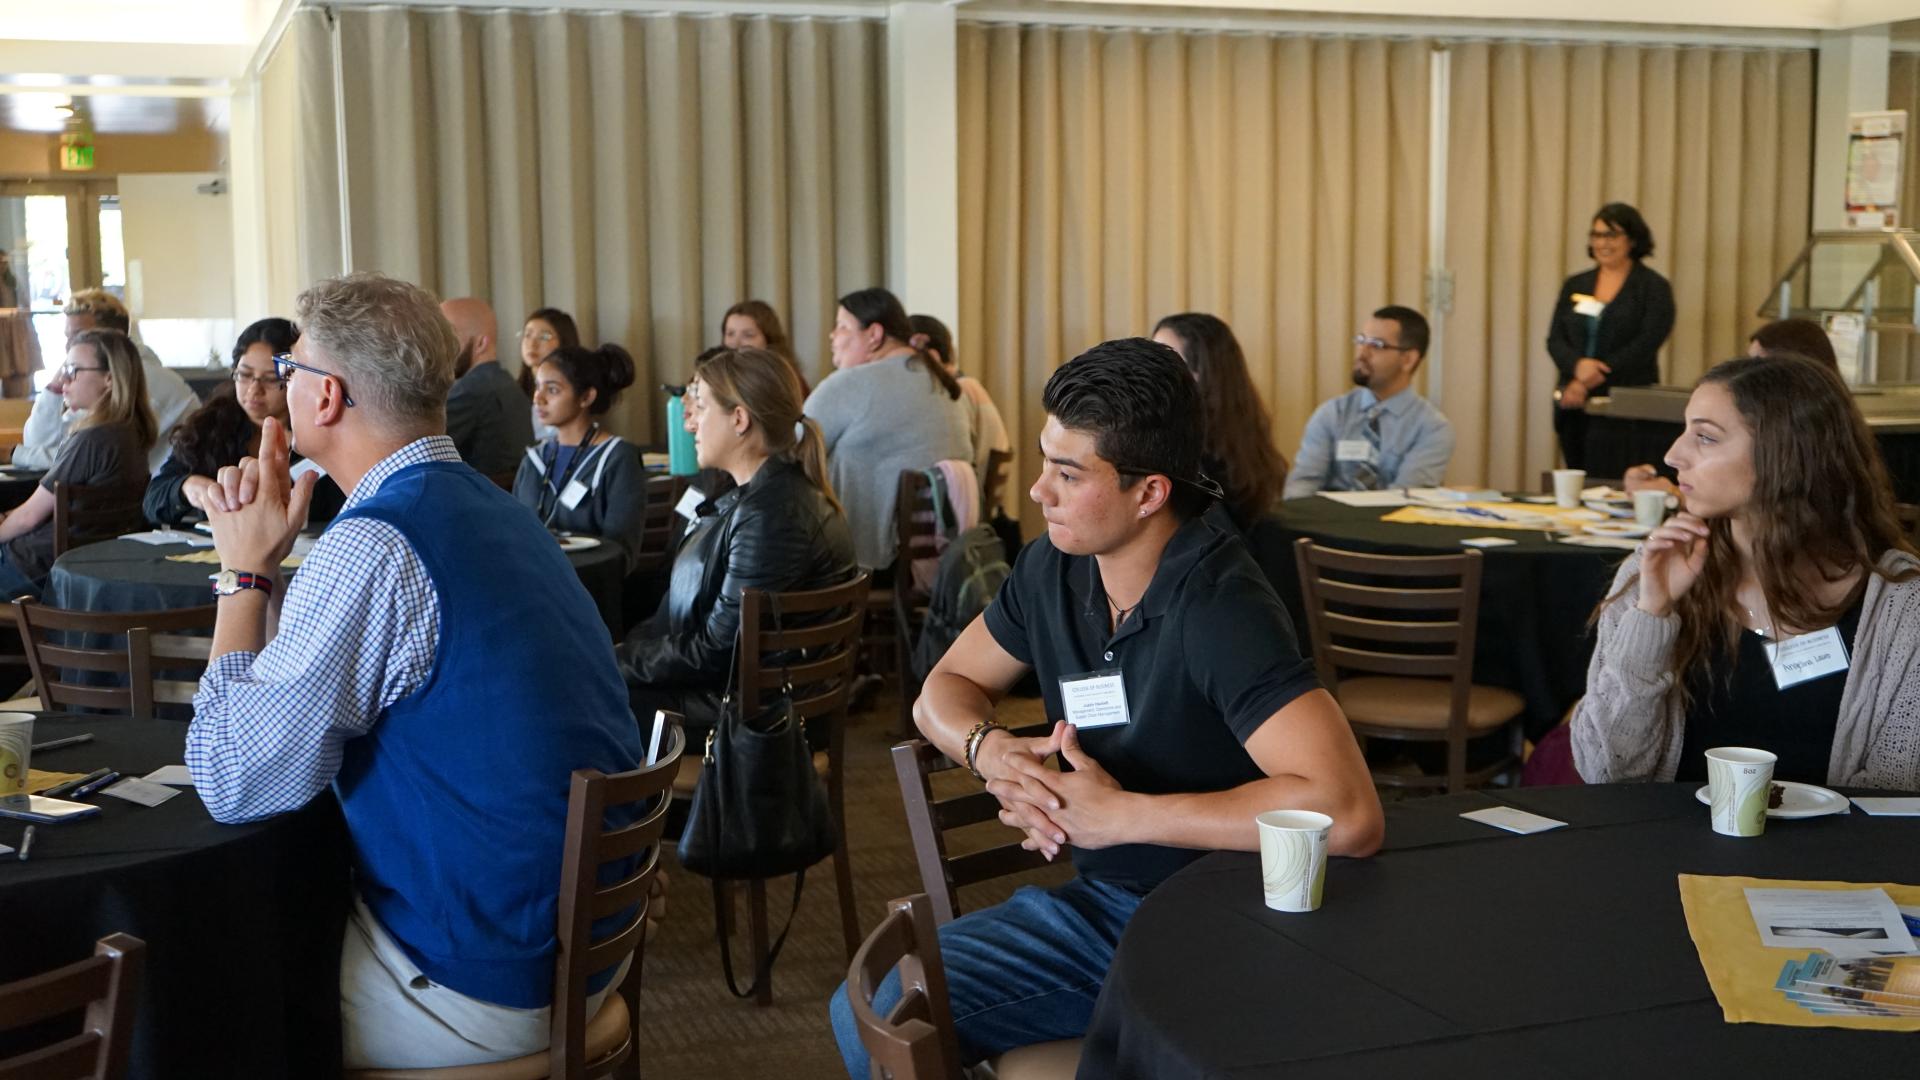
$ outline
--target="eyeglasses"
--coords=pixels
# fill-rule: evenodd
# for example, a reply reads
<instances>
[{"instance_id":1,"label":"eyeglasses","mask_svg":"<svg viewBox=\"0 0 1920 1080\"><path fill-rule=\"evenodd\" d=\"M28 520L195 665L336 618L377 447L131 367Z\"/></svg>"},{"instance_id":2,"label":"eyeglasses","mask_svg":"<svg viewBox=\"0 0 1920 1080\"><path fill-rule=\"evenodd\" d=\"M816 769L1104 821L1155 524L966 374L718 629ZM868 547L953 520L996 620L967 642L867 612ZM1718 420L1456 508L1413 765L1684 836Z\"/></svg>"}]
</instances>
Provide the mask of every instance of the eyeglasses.
<instances>
[{"instance_id":1,"label":"eyeglasses","mask_svg":"<svg viewBox=\"0 0 1920 1080\"><path fill-rule=\"evenodd\" d=\"M1393 351L1409 351L1411 347L1400 346L1389 343L1382 339L1361 334L1356 334L1353 340L1355 345L1378 351L1382 350Z\"/></svg>"},{"instance_id":2,"label":"eyeglasses","mask_svg":"<svg viewBox=\"0 0 1920 1080\"><path fill-rule=\"evenodd\" d=\"M70 362L61 366L58 371L61 378L71 380L78 372L109 372L108 368L103 366L97 367L77 367Z\"/></svg>"},{"instance_id":3,"label":"eyeglasses","mask_svg":"<svg viewBox=\"0 0 1920 1080\"><path fill-rule=\"evenodd\" d=\"M1589 241L1597 241L1613 239L1618 239L1625 235L1623 231L1615 229L1604 231L1590 231L1589 236Z\"/></svg>"},{"instance_id":4,"label":"eyeglasses","mask_svg":"<svg viewBox=\"0 0 1920 1080\"><path fill-rule=\"evenodd\" d=\"M293 360L290 354L282 353L273 357L279 379L284 383L290 379L290 370L306 371L327 378L331 378L340 384L345 405L352 408L355 404L348 393L340 376Z\"/></svg>"},{"instance_id":5,"label":"eyeglasses","mask_svg":"<svg viewBox=\"0 0 1920 1080\"><path fill-rule=\"evenodd\" d=\"M279 386L285 384L277 369L272 375L255 375L245 370L237 369L233 372L232 381L236 386L244 389L260 384Z\"/></svg>"},{"instance_id":6,"label":"eyeglasses","mask_svg":"<svg viewBox=\"0 0 1920 1080\"><path fill-rule=\"evenodd\" d=\"M520 337L523 342L533 342L539 344L546 344L555 340L556 336L553 332L544 330L535 330L530 328L525 330Z\"/></svg>"}]
</instances>

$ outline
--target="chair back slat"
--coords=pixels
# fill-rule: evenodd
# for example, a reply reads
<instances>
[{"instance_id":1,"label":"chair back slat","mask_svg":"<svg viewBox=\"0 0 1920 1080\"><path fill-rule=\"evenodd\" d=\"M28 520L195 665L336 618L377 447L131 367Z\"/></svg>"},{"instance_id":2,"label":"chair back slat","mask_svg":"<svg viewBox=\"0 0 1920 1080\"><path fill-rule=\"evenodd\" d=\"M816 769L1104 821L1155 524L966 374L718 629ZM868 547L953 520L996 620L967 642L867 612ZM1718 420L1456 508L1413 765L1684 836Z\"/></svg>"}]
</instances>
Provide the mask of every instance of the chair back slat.
<instances>
[{"instance_id":1,"label":"chair back slat","mask_svg":"<svg viewBox=\"0 0 1920 1080\"><path fill-rule=\"evenodd\" d=\"M850 681L869 585L864 571L845 583L823 589L774 594L754 589L742 590L737 679L744 715L758 715L769 691L789 683L780 665L767 664L768 655L803 653L789 668L811 667L821 675L804 679L796 674L790 682L803 693L825 681ZM836 729L844 726L844 714L833 723ZM825 618L808 618L830 612L843 613ZM768 625L778 611L777 625ZM789 628L796 618L804 624ZM827 692L830 686L813 692Z\"/></svg>"},{"instance_id":2,"label":"chair back slat","mask_svg":"<svg viewBox=\"0 0 1920 1080\"><path fill-rule=\"evenodd\" d=\"M586 989L589 979L633 956L629 979L638 978L650 889L659 867L658 849L686 739L680 716L668 714L660 754L653 764L612 776L590 769L575 770L571 779L557 918L558 948L550 1026L549 1067L551 1077L579 1077L590 1066L597 1075L623 1064L636 1051L638 1012L632 1013L628 1038L608 1056L592 1062L585 1061ZM614 808L632 808L633 819L609 829L605 818ZM611 929L604 928L596 935L594 923L629 908L632 912ZM607 908L600 902L604 891L631 902ZM603 885L602 876L613 867L622 867L618 881Z\"/></svg>"},{"instance_id":3,"label":"chair back slat","mask_svg":"<svg viewBox=\"0 0 1920 1080\"><path fill-rule=\"evenodd\" d=\"M640 549L635 558L635 570L653 570L665 566L672 558L674 541L676 534L675 511L690 482L687 476L655 476L647 479L640 537Z\"/></svg>"},{"instance_id":4,"label":"chair back slat","mask_svg":"<svg viewBox=\"0 0 1920 1080\"><path fill-rule=\"evenodd\" d=\"M933 808L934 819L940 829L944 831L997 820L1000 804L996 798L988 792L981 790L940 800Z\"/></svg>"},{"instance_id":5,"label":"chair back slat","mask_svg":"<svg viewBox=\"0 0 1920 1080\"><path fill-rule=\"evenodd\" d=\"M1450 678L1456 673L1458 662L1454 655L1424 656L1359 649L1335 644L1327 648L1328 663L1336 669L1355 670L1378 674L1415 677Z\"/></svg>"},{"instance_id":6,"label":"chair back slat","mask_svg":"<svg viewBox=\"0 0 1920 1080\"><path fill-rule=\"evenodd\" d=\"M888 915L862 944L849 967L847 982L848 998L859 1035L872 1061L876 1074L916 1080L959 1080L963 1076L944 968L939 955L938 938L927 895L918 895L890 902ZM902 997L884 1018L873 1007L873 994L887 974L897 970Z\"/></svg>"},{"instance_id":7,"label":"chair back slat","mask_svg":"<svg viewBox=\"0 0 1920 1080\"><path fill-rule=\"evenodd\" d=\"M54 480L49 486L54 502L53 529L53 551L56 559L72 548L115 538L125 533L138 530L145 524L139 496L128 499L125 495L103 487L78 485Z\"/></svg>"},{"instance_id":8,"label":"chair back slat","mask_svg":"<svg viewBox=\"0 0 1920 1080\"><path fill-rule=\"evenodd\" d=\"M923 890L929 898L930 911L936 925L942 925L961 914L957 887L1048 865L1042 853L1024 849L1015 841L957 856L949 856L945 834L951 830L997 820L998 801L976 785L962 793L938 799L934 796L930 776L956 767L942 752L923 740L912 740L895 745L891 751Z\"/></svg>"},{"instance_id":9,"label":"chair back slat","mask_svg":"<svg viewBox=\"0 0 1920 1080\"><path fill-rule=\"evenodd\" d=\"M1424 588L1411 591L1377 586L1364 585L1319 577L1315 585L1325 602L1386 611L1443 611L1457 609L1465 597L1457 587Z\"/></svg>"},{"instance_id":10,"label":"chair back slat","mask_svg":"<svg viewBox=\"0 0 1920 1080\"><path fill-rule=\"evenodd\" d=\"M191 702L191 689L206 667L212 638L187 636L180 631L202 630L211 635L217 610L211 604L185 609L133 612L87 612L48 607L29 597L13 601L15 623L44 706L49 709L93 708L117 711L140 717L152 716L155 701ZM66 679L65 671L103 674L124 679L125 685L105 685ZM93 644L95 638L125 637L125 645L116 649ZM156 681L159 671L175 677ZM155 656L156 640L166 652Z\"/></svg>"},{"instance_id":11,"label":"chair back slat","mask_svg":"<svg viewBox=\"0 0 1920 1080\"><path fill-rule=\"evenodd\" d=\"M1412 622L1365 618L1326 610L1322 615L1327 621L1330 634L1335 637L1352 637L1384 642L1407 643L1432 643L1447 644L1458 640L1462 627L1455 621Z\"/></svg>"},{"instance_id":12,"label":"chair back slat","mask_svg":"<svg viewBox=\"0 0 1920 1080\"><path fill-rule=\"evenodd\" d=\"M92 956L60 968L0 985L0 1033L84 1009L81 1033L48 1046L0 1059L0 1080L31 1080L51 1076L119 1077L125 1074L130 1050L137 988L143 970L145 944L140 939L117 932L97 941Z\"/></svg>"}]
</instances>

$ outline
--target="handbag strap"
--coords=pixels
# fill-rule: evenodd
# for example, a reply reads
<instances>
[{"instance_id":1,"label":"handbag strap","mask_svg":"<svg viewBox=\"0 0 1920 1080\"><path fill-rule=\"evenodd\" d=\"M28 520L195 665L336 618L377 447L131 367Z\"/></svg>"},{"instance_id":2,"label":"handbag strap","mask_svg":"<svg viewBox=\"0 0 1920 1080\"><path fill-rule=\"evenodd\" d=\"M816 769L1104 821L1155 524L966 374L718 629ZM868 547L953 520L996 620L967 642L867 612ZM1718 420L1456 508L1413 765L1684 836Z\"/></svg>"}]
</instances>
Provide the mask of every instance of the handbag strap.
<instances>
[{"instance_id":1,"label":"handbag strap","mask_svg":"<svg viewBox=\"0 0 1920 1080\"><path fill-rule=\"evenodd\" d=\"M731 958L730 939L721 916L725 902L723 882L716 878L712 882L714 904L716 939L719 947L724 976L729 990L736 998L744 999L756 995L762 989L762 980L758 977L744 990L738 987ZM804 869L796 874L792 901L785 925L771 945L767 954L764 977L770 980L773 968L791 929L801 901L806 873Z\"/></svg>"}]
</instances>

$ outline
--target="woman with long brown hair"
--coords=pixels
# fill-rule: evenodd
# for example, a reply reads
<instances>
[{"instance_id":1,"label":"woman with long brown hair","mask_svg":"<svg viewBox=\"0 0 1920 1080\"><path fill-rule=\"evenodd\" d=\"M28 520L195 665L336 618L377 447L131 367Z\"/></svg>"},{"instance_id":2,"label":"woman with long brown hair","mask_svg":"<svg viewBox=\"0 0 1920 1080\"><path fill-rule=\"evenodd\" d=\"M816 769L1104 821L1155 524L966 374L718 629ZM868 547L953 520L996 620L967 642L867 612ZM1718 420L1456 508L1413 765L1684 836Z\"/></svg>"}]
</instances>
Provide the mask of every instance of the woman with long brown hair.
<instances>
[{"instance_id":1,"label":"woman with long brown hair","mask_svg":"<svg viewBox=\"0 0 1920 1080\"><path fill-rule=\"evenodd\" d=\"M1754 746L1777 754L1776 779L1884 789L1920 788L1920 558L1899 525L1884 463L1861 413L1836 372L1797 356L1771 355L1726 361L1704 375L1686 406L1686 427L1665 458L1676 471L1687 509L1655 530L1619 571L1614 592L1602 605L1586 694L1573 716L1571 738L1578 772L1588 781L1705 780L1704 750L1721 745Z\"/></svg>"},{"instance_id":2,"label":"woman with long brown hair","mask_svg":"<svg viewBox=\"0 0 1920 1080\"><path fill-rule=\"evenodd\" d=\"M712 726L728 676L744 589L795 592L845 583L855 571L853 542L830 480L825 445L816 422L803 416L799 378L787 360L761 349L725 350L703 355L688 386L688 426L694 435L699 466L728 472L738 486L719 497L682 542L671 571L669 591L652 618L634 630L618 650L636 717L650 718L655 708L679 711L686 717L689 745L698 745Z\"/></svg>"},{"instance_id":3,"label":"woman with long brown hair","mask_svg":"<svg viewBox=\"0 0 1920 1080\"><path fill-rule=\"evenodd\" d=\"M1281 498L1287 474L1287 461L1273 443L1270 414L1251 378L1241 347L1227 323L1210 313L1174 313L1158 321L1152 339L1175 349L1193 374L1199 389L1205 417L1203 468L1225 489L1225 505L1236 526L1245 531Z\"/></svg>"}]
</instances>

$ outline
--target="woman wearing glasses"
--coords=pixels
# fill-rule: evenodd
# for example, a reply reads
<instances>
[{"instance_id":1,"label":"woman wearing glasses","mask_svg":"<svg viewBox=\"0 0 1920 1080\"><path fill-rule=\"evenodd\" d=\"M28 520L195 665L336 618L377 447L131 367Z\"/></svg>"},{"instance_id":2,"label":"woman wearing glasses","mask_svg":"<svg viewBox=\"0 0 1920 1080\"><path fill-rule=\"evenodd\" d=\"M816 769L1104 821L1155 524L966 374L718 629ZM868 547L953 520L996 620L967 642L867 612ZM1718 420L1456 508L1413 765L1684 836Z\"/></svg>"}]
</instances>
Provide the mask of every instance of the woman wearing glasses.
<instances>
[{"instance_id":1,"label":"woman wearing glasses","mask_svg":"<svg viewBox=\"0 0 1920 1080\"><path fill-rule=\"evenodd\" d=\"M1671 332L1676 311L1669 281L1643 263L1654 251L1654 236L1637 209L1625 203L1610 203L1598 210L1590 226L1588 250L1596 265L1567 279L1559 292L1546 345L1558 371L1555 422L1563 459L1569 468L1584 468L1588 399L1607 395L1612 386L1644 386L1658 381L1657 354Z\"/></svg>"},{"instance_id":2,"label":"woman wearing glasses","mask_svg":"<svg viewBox=\"0 0 1920 1080\"><path fill-rule=\"evenodd\" d=\"M632 357L618 345L606 344L592 350L570 345L551 352L536 367L535 421L556 431L526 451L511 489L516 500L534 512L549 529L604 538L625 548L628 571L639 554L645 516L646 474L638 449L602 427L601 420L637 375Z\"/></svg>"},{"instance_id":3,"label":"woman wearing glasses","mask_svg":"<svg viewBox=\"0 0 1920 1080\"><path fill-rule=\"evenodd\" d=\"M581 341L575 321L568 313L557 308L543 307L532 312L524 322L520 338L521 370L518 382L531 401L535 397L538 366L560 347L580 347ZM541 421L537 406L533 411L534 436L537 440L551 438L556 432Z\"/></svg>"},{"instance_id":4,"label":"woman wearing glasses","mask_svg":"<svg viewBox=\"0 0 1920 1080\"><path fill-rule=\"evenodd\" d=\"M54 465L29 498L0 518L0 597L39 596L54 558L54 485L58 483L88 489L82 510L124 510L125 524L114 532L141 527L141 498L148 480L148 453L157 436L157 422L148 401L143 364L137 348L124 332L99 328L80 331L70 338L66 362L60 372L67 409L80 414Z\"/></svg>"},{"instance_id":5,"label":"woman wearing glasses","mask_svg":"<svg viewBox=\"0 0 1920 1080\"><path fill-rule=\"evenodd\" d=\"M262 422L269 416L289 425L285 387L276 370L275 356L289 353L299 335L296 326L286 319L271 317L251 323L238 337L233 350L232 386L215 390L206 404L186 417L171 435L171 453L148 485L144 503L146 518L157 525L172 526L204 518L202 497L221 468L258 454ZM308 517L314 523L330 521L344 503L344 494L330 478L322 477L313 494ZM296 471L305 468L298 454L293 455Z\"/></svg>"}]
</instances>

